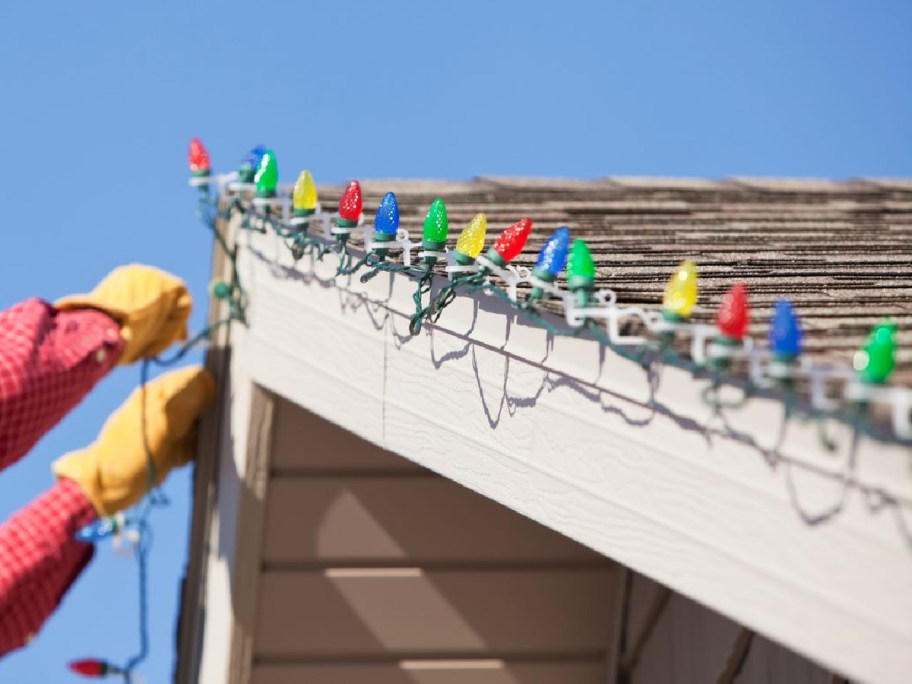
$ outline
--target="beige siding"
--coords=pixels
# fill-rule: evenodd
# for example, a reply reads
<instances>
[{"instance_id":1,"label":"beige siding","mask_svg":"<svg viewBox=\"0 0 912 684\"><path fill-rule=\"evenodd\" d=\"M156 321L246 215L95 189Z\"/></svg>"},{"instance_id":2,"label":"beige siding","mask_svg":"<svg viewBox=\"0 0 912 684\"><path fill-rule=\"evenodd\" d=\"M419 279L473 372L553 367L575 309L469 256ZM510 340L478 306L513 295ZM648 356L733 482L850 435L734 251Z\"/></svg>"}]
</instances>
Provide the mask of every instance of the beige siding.
<instances>
[{"instance_id":1,"label":"beige siding","mask_svg":"<svg viewBox=\"0 0 912 684\"><path fill-rule=\"evenodd\" d=\"M636 576L633 581L628 626L631 641L635 643L645 630L649 631L630 678L630 684L652 684L726 681L720 677L726 670L742 629L738 624L678 594L671 593L654 623L649 625L649 611L661 597L665 588L641 576ZM732 666L733 684L829 684L832 680L829 672L799 655L758 635L752 635L744 661Z\"/></svg>"},{"instance_id":2,"label":"beige siding","mask_svg":"<svg viewBox=\"0 0 912 684\"><path fill-rule=\"evenodd\" d=\"M506 508L459 485L432 474L418 476L366 477L286 477L273 480L267 506L264 557L266 563L279 563L434 564L473 565L499 563L604 565L603 557L542 526L536 525ZM303 527L300 520L314 521Z\"/></svg>"},{"instance_id":3,"label":"beige siding","mask_svg":"<svg viewBox=\"0 0 912 684\"><path fill-rule=\"evenodd\" d=\"M340 684L360 682L375 684L587 684L604 681L604 663L520 663L489 660L485 661L405 661L400 663L378 664L287 665L277 666L267 665L254 668L253 684Z\"/></svg>"},{"instance_id":4,"label":"beige siding","mask_svg":"<svg viewBox=\"0 0 912 684\"><path fill-rule=\"evenodd\" d=\"M792 684L836 684L843 680L833 677L823 668L795 653L767 639L757 636L754 640L736 684L764 684L768 682L788 682Z\"/></svg>"},{"instance_id":5,"label":"beige siding","mask_svg":"<svg viewBox=\"0 0 912 684\"><path fill-rule=\"evenodd\" d=\"M288 682L478 684L604 684L616 594L617 566L606 558L470 490L377 447L281 399L276 402L253 644L253 681L273 684Z\"/></svg>"},{"instance_id":6,"label":"beige siding","mask_svg":"<svg viewBox=\"0 0 912 684\"><path fill-rule=\"evenodd\" d=\"M610 560L476 493L367 442L287 401L275 403L252 645L250 679L256 684L360 684L603 684L616 680L608 655L619 635L616 626L623 625L622 680L634 684L730 681L746 684L781 681L815 684L829 681L829 674L811 662L757 635L748 640L740 625L633 572L625 621L618 618L620 569ZM738 643L750 647L739 657ZM718 678L740 671L733 680Z\"/></svg>"},{"instance_id":7,"label":"beige siding","mask_svg":"<svg viewBox=\"0 0 912 684\"><path fill-rule=\"evenodd\" d=\"M316 659L339 656L375 657L386 654L435 654L483 656L487 654L560 655L594 655L606 650L611 603L611 570L540 571L536 570L484 570L424 571L418 568L332 569L321 572L266 572L261 579L261 611L257 629L256 652L267 657L304 657Z\"/></svg>"},{"instance_id":8,"label":"beige siding","mask_svg":"<svg viewBox=\"0 0 912 684\"><path fill-rule=\"evenodd\" d=\"M554 338L509 316L488 297L459 297L440 321L415 338L406 337L415 283L404 275L377 278L367 285L336 277L333 260L293 262L276 237L231 229L249 301L249 325L233 325L231 375L220 374L224 402L218 466L197 489L205 534L194 534L192 553L208 557L190 566L182 620L182 649L206 647L202 665L181 666L181 673L200 669L203 682L246 684L255 672L296 667L304 682L330 670L347 682L401 672L465 678L465 666L407 670L394 650L373 661L314 662L307 654L273 658L253 652L262 580L273 574L418 567L425 578L447 572L582 572L589 565L527 543L541 528L523 524L509 539L523 541L500 558L493 515L437 516L413 508L407 525L394 512L419 496L372 495L365 484L317 521L321 508L302 513L314 491L300 492L300 511L287 505L266 524L268 496L296 477L319 484L332 501L332 479L395 481L414 488L428 475L410 462L372 446L309 413L282 404L275 431L276 453L246 436L265 423L250 396L253 385L265 388L570 537L864 681L907 682L910 665L909 553L895 522L909 510L908 458L903 449L866 439L853 442L841 431L836 455L819 447L815 424L792 421L775 451L781 467L769 468L777 430L756 431L756 425L780 425L782 405L758 395L742 410L708 415L698 397L708 381L668 366L657 377L584 339ZM742 180L720 184L658 183L652 188L622 180L561 183L557 194L528 181L488 180L445 187L422 182L401 195L405 228L420 227L420 208L445 189L453 221L487 203L492 224L507 225L527 203L539 223L570 221L593 239L593 250L624 301L659 302L669 266L694 249L681 235L714 246L703 298L712 305L730 281L731 254L754 250L762 262L773 238L793 242L796 232L806 234L798 247L813 272L822 262L809 246L837 229L858 229L896 243L889 231L869 231L886 213L891 230L901 201L868 182L788 193ZM635 681L705 681L731 663L745 632L697 604L672 594L645 639ZM820 287L821 273L793 273L813 352L848 359L865 327L885 311L843 306L844 320L822 319L834 299ZM744 654L739 681L819 681L822 673L812 663L757 636ZM895 496L897 506L874 512L863 497L850 495L840 516L826 525L807 526L794 514L787 495L808 512L826 509L853 464L851 487ZM588 660L542 662L503 653L507 667L477 670L515 678L519 667L588 667ZM625 263L619 240L653 244L665 234L666 253ZM749 274L760 304L774 297L768 271ZM642 626L654 603L640 590L630 606ZM903 258L884 251L892 277ZM607 651L614 652L622 629L612 628ZM547 233L537 232L526 251L533 254ZM594 224L585 216L609 216L612 226ZM451 550L433 537L455 534ZM454 533L450 524L462 516L466 523ZM749 237L756 244L725 250ZM758 443L740 439L748 431Z\"/></svg>"},{"instance_id":9,"label":"beige siding","mask_svg":"<svg viewBox=\"0 0 912 684\"><path fill-rule=\"evenodd\" d=\"M705 409L699 395L712 380L669 366L654 374L583 339L549 338L545 332L508 318L492 298L458 297L438 325L413 338L406 337L416 284L404 275L381 276L362 286L358 279L335 279L335 262L295 263L275 237L244 231L241 264L248 283L255 284L243 361L250 380L377 444L654 578L688 597L862 680L905 683L911 660L909 551L895 525L901 505L872 512L858 496L849 496L839 516L825 525L807 525L794 510L823 511L838 498L842 484L903 497L909 480L906 454L894 447L838 433L839 453L827 453L819 445L815 422L790 421L773 460L770 451L782 424L781 405L762 395L722 419ZM325 463L313 475L337 474L332 455L319 454ZM228 520L235 510L220 489L219 504ZM753 424L776 427L743 440ZM368 474L381 474L371 463Z\"/></svg>"},{"instance_id":10,"label":"beige siding","mask_svg":"<svg viewBox=\"0 0 912 684\"><path fill-rule=\"evenodd\" d=\"M310 412L285 401L277 401L273 442L276 446L272 455L271 467L280 475L299 473L321 473L329 471L403 472L424 472L424 469L407 460L364 441L350 432ZM359 416L353 413L352 420L358 420Z\"/></svg>"}]
</instances>

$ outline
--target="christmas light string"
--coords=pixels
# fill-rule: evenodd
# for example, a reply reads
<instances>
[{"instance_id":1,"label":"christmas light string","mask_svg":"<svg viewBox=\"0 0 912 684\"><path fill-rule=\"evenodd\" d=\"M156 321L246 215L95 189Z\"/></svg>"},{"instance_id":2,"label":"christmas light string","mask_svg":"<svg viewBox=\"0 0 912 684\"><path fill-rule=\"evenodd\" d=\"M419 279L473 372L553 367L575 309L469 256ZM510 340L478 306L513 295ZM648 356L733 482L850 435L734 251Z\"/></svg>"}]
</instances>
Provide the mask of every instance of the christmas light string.
<instances>
[{"instance_id":1,"label":"christmas light string","mask_svg":"<svg viewBox=\"0 0 912 684\"><path fill-rule=\"evenodd\" d=\"M109 538L113 539L115 551L123 553L132 552L137 562L139 615L138 619L139 645L137 652L121 667L109 661L96 658L85 658L69 662L70 670L85 677L94 678L117 676L132 684L142 681L135 671L149 656L148 602L149 598L148 560L154 536L150 518L154 509L170 506L170 501L160 488L147 433L147 385L152 364L164 368L176 365L192 350L207 342L215 331L234 320L244 322L243 297L236 274L233 273L231 287L223 281L215 281L210 288L213 297L228 301L229 315L208 326L180 347L172 356L164 358L156 357L142 360L140 367L140 430L146 457L146 496L139 506L137 514L119 513L99 519L78 530L74 536L80 542L97 544ZM216 229L216 237L233 263L235 256ZM201 202L202 216L210 216Z\"/></svg>"},{"instance_id":2,"label":"christmas light string","mask_svg":"<svg viewBox=\"0 0 912 684\"><path fill-rule=\"evenodd\" d=\"M416 280L415 309L409 328L416 335L425 319L435 322L459 292L495 296L552 336L576 336L586 333L621 356L649 370L657 360L690 371L695 377L709 375L711 382L701 397L716 413L745 404L756 393L779 395L784 407L780 444L789 419L815 420L822 446L833 451L838 446L827 433L828 420L848 424L852 432L851 450L835 504L820 512L808 513L800 502L788 461L778 454L778 446L763 450L751 436L731 431L732 435L758 448L771 468L783 465L791 506L806 524L818 525L842 513L851 489L857 489L871 515L892 507L905 544L912 550L912 533L901 512L902 504L889 492L854 481L858 441L863 434L885 442L912 443L912 389L885 386L895 364L894 324L886 321L876 326L856 358L856 369L818 364L801 354L803 333L794 307L786 300L776 301L767 350L756 345L746 334L749 314L746 286L738 283L725 295L714 327L688 320L698 298L696 263L685 259L667 282L661 312L617 304L617 294L609 289L595 290L595 265L585 240L570 241L569 227L558 228L546 243L533 269L510 264L522 251L533 224L525 217L503 231L485 255L481 256L487 224L484 214L476 215L463 231L453 252L445 248L448 226L443 199L435 200L427 212L421 243L413 242L399 224L399 209L394 193L388 191L379 204L372 229L358 216L341 217L363 229L364 255L353 264L348 247L349 230L343 241L334 229L341 213L322 211L311 173L303 171L292 189L273 186L267 201L252 202L247 198L257 190L256 173L246 175L251 182L244 183L242 171L206 178L195 175L190 184L201 188L200 204L207 226L230 258L232 285L216 282L212 293L229 301L229 310L243 312L244 291L237 279L236 252L229 249L215 222L218 217L228 222L240 212L240 229L276 233L290 249L296 262L306 254L319 261L329 252L340 255L337 277L366 269L359 278L364 284L381 272L401 273ZM735 384L730 368L738 361L747 363L748 377L740 399L724 401L719 394L724 384ZM890 406L894 435L876 431L864 416L871 404ZM425 307L422 297L429 291L434 262L445 259L448 281ZM536 304L550 299L562 303L565 326L554 322ZM809 408L801 405L798 383L809 385ZM678 351L674 341L690 337L689 358ZM553 284L566 265L568 269L568 290ZM640 325L651 337L623 332L631 322ZM829 396L830 387L841 382L843 403ZM526 299L519 296L519 285L532 287ZM420 246L419 263L414 265L412 252ZM399 254L401 263L388 260L389 255Z\"/></svg>"},{"instance_id":3,"label":"christmas light string","mask_svg":"<svg viewBox=\"0 0 912 684\"><path fill-rule=\"evenodd\" d=\"M232 321L244 322L246 297L240 285L236 267L236 251L231 249L216 227L217 203L212 201L209 190L210 163L208 153L200 141L194 140L190 143L189 164L193 177L205 182L200 183L201 197L198 207L198 215L203 223L211 228L214 238L223 250L231 265L230 283L220 280L213 281L210 287L212 296L228 303L228 315L208 326L184 344L171 357L143 359L140 366L140 430L146 457L146 497L139 505L137 514L120 513L96 520L77 531L74 538L85 543L97 544L112 537L116 551L132 551L136 558L138 575L139 646L137 651L122 667L100 658L85 658L69 662L70 670L85 677L94 678L116 676L134 684L141 680L135 671L149 656L148 601L149 587L148 560L153 538L150 517L154 509L169 506L170 502L157 483L157 475L147 433L147 385L152 364L164 368L176 365L191 351L207 341L216 330ZM229 182L260 166L266 152L265 148L254 148L242 162L241 171L228 177ZM274 157L270 165L273 178L278 178Z\"/></svg>"},{"instance_id":4,"label":"christmas light string","mask_svg":"<svg viewBox=\"0 0 912 684\"><path fill-rule=\"evenodd\" d=\"M829 449L836 448L824 429L826 420L836 419L864 432L866 409L876 404L889 408L895 442L912 442L912 389L885 385L895 364L895 325L887 321L877 325L856 357L856 369L816 363L801 354L801 326L793 307L786 299L776 303L769 348L760 348L745 334L749 316L746 285L736 284L723 300L715 326L690 322L689 316L697 300L696 264L685 260L668 283L661 312L617 304L617 295L610 289L595 290L595 266L585 240L571 240L569 227L559 227L544 245L532 270L509 264L521 251L532 224L527 218L505 230L485 256L481 256L487 228L484 214L477 215L463 230L454 250L447 250L448 224L445 202L439 198L431 204L424 223L422 243L414 243L399 225L399 212L394 193L384 195L372 227L364 225L360 184L352 180L343 195L338 212L326 212L320 207L312 174L304 170L292 189L278 187L274 153L267 151L267 163L256 166L257 147L244 160L256 169L243 183L244 171L218 176L194 176L190 184L218 190L215 196L230 199L223 218L242 212L241 229L273 232L283 238L297 260L308 254L319 261L330 252L340 256L337 275L349 275L366 268L359 280L365 283L380 272L403 273L416 280L415 312L410 321L410 332L417 335L426 319L435 322L459 292L495 294L553 335L578 335L585 332L623 356L641 363L658 357L698 374L710 373L712 381L702 397L714 409L742 406L757 391L779 391L790 416L799 415L798 382L809 386L810 413L820 426L821 442ZM748 377L742 396L733 402L721 399L720 388L735 379L728 373L734 362L747 363ZM449 280L426 306L423 297L430 292L434 265L445 260ZM561 302L567 328L556 327L538 308L539 301ZM363 230L364 255L353 263L348 245L353 230ZM681 355L672 343L690 337L690 358ZM566 265L568 270L567 290L553 284ZM631 322L640 326L649 336L622 333ZM833 385L842 383L842 403L830 396ZM519 298L518 286L532 286L526 299ZM412 252L420 245L419 264L413 264ZM401 264L389 261L390 254L401 253Z\"/></svg>"}]
</instances>

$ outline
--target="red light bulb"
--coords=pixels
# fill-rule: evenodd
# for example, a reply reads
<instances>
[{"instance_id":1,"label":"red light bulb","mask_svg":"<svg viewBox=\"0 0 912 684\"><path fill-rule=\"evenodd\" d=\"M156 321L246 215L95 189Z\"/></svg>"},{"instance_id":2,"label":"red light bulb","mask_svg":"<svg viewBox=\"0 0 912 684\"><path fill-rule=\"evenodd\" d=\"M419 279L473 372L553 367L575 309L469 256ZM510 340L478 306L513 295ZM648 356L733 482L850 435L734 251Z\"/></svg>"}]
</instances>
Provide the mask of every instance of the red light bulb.
<instances>
[{"instance_id":1,"label":"red light bulb","mask_svg":"<svg viewBox=\"0 0 912 684\"><path fill-rule=\"evenodd\" d=\"M190 142L188 157L188 162L191 172L197 175L205 175L209 173L211 168L211 164L208 152L201 141L197 138L193 138Z\"/></svg>"},{"instance_id":2,"label":"red light bulb","mask_svg":"<svg viewBox=\"0 0 912 684\"><path fill-rule=\"evenodd\" d=\"M506 228L497 238L493 246L493 250L506 262L510 262L520 254L532 229L532 221L528 218L524 218L519 221Z\"/></svg>"},{"instance_id":3,"label":"red light bulb","mask_svg":"<svg viewBox=\"0 0 912 684\"><path fill-rule=\"evenodd\" d=\"M741 340L746 333L749 321L749 311L747 295L747 286L743 283L738 283L729 290L724 297L717 314L717 326L725 336L734 340Z\"/></svg>"},{"instance_id":4,"label":"red light bulb","mask_svg":"<svg viewBox=\"0 0 912 684\"><path fill-rule=\"evenodd\" d=\"M85 677L98 678L106 676L109 672L109 665L104 661L96 659L80 659L82 660L71 661L68 665L70 670Z\"/></svg>"},{"instance_id":5,"label":"red light bulb","mask_svg":"<svg viewBox=\"0 0 912 684\"><path fill-rule=\"evenodd\" d=\"M349 183L339 202L339 217L347 221L357 222L362 214L362 209L363 205L361 188L358 180L354 180Z\"/></svg>"}]
</instances>

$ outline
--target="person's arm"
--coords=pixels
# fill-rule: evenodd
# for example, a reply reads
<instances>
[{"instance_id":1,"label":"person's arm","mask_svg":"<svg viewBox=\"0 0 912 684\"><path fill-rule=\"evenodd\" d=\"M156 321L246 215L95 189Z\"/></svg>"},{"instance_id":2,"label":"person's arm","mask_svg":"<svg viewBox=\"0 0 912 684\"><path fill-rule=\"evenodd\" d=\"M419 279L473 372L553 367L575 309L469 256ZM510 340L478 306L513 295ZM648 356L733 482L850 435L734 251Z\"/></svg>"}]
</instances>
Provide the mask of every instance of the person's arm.
<instances>
[{"instance_id":1,"label":"person's arm","mask_svg":"<svg viewBox=\"0 0 912 684\"><path fill-rule=\"evenodd\" d=\"M38 299L30 299L0 313L0 470L17 461L54 425L87 394L90 389L117 363L126 364L157 355L175 341L186 339L186 323L193 303L184 283L172 275L149 266L131 265L115 269L88 294L65 297L52 305Z\"/></svg>"},{"instance_id":2,"label":"person's arm","mask_svg":"<svg viewBox=\"0 0 912 684\"><path fill-rule=\"evenodd\" d=\"M39 299L29 299L0 313L0 470L18 461L40 438L77 404L120 359L124 346L118 323L107 314L93 309L62 311Z\"/></svg>"},{"instance_id":3,"label":"person's arm","mask_svg":"<svg viewBox=\"0 0 912 684\"><path fill-rule=\"evenodd\" d=\"M93 556L93 546L74 540L74 533L97 517L91 501L74 481L62 479L0 526L0 655L26 645L57 606L66 591Z\"/></svg>"},{"instance_id":4,"label":"person's arm","mask_svg":"<svg viewBox=\"0 0 912 684\"><path fill-rule=\"evenodd\" d=\"M200 414L214 400L215 390L214 380L204 369L193 367L170 372L135 390L123 405L111 415L92 444L58 459L52 466L58 482L0 527L0 656L26 644L51 614L73 582L91 558L94 547L75 540L74 533L101 515L112 515L140 501L150 487L159 484L172 468L185 464L192 458L196 441L195 424ZM155 481L149 481L148 455L152 460ZM145 404L146 419L142 421L142 409ZM151 453L147 455L146 442Z\"/></svg>"}]
</instances>

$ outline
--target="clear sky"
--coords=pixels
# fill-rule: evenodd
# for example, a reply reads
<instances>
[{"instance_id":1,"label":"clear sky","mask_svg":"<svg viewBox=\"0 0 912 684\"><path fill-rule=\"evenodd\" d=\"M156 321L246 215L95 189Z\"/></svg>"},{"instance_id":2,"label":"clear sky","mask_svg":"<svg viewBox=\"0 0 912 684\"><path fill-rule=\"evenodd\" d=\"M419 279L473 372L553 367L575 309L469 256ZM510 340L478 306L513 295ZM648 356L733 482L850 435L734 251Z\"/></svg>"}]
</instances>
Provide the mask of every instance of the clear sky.
<instances>
[{"instance_id":1,"label":"clear sky","mask_svg":"<svg viewBox=\"0 0 912 684\"><path fill-rule=\"evenodd\" d=\"M206 141L217 170L231 170L249 147L262 142L275 148L283 181L307 166L320 182L373 177L467 177L496 174L560 176L649 175L912 176L912 4L907 1L716 1L474 2L231 2L35 2L8 0L0 4L0 195L5 212L0 260L0 308L32 295L50 298L86 290L116 265L140 260L172 271L186 279L198 301L192 328L202 326L211 242L194 217L194 192L186 186L186 144L191 135ZM67 659L96 654L124 661L136 648L136 576L134 562L114 557L106 545L35 641L26 649L0 661L0 681L24 684L79 682L63 668ZM4 518L52 483L48 467L56 456L91 442L105 418L139 381L136 367L116 370L21 462L0 475L0 517ZM142 670L150 684L170 680L179 585L186 553L191 471L185 469L166 484L174 506L156 515L152 568L153 654Z\"/></svg>"}]
</instances>

